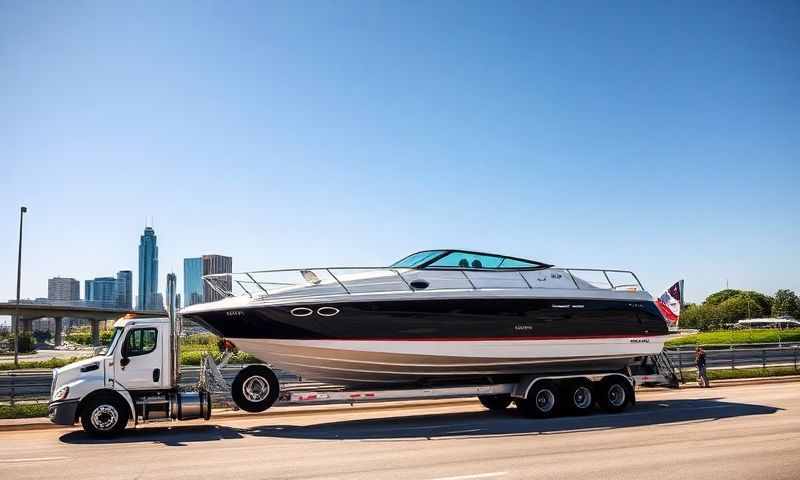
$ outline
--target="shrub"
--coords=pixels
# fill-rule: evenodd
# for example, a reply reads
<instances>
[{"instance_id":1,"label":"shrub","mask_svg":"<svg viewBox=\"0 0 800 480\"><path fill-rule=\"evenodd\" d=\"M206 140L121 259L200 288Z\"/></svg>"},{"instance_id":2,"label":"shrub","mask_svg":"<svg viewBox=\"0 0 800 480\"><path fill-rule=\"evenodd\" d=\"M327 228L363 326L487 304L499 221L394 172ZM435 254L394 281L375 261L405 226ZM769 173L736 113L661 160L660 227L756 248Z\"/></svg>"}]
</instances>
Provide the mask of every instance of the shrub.
<instances>
[{"instance_id":1,"label":"shrub","mask_svg":"<svg viewBox=\"0 0 800 480\"><path fill-rule=\"evenodd\" d=\"M25 333L21 333L18 339L18 353L25 353L34 352L35 341L32 335Z\"/></svg>"}]
</instances>

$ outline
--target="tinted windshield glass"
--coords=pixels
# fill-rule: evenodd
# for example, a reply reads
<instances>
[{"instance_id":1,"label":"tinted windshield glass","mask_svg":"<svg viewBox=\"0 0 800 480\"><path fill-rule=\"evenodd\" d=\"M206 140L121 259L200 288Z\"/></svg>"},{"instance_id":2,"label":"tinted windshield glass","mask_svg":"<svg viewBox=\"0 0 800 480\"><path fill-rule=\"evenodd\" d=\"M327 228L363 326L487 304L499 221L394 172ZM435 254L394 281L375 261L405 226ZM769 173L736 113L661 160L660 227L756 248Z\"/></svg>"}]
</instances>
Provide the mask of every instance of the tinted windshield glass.
<instances>
[{"instance_id":1,"label":"tinted windshield glass","mask_svg":"<svg viewBox=\"0 0 800 480\"><path fill-rule=\"evenodd\" d=\"M468 268L497 268L504 258L495 256L475 254L463 252L453 252L432 263L429 267L445 267Z\"/></svg>"},{"instance_id":2,"label":"tinted windshield glass","mask_svg":"<svg viewBox=\"0 0 800 480\"><path fill-rule=\"evenodd\" d=\"M391 267L400 268L413 268L424 263L425 262L443 253L440 249L435 251L425 251L416 253L409 256L391 265Z\"/></svg>"},{"instance_id":3,"label":"tinted windshield glass","mask_svg":"<svg viewBox=\"0 0 800 480\"><path fill-rule=\"evenodd\" d=\"M449 268L493 269L501 269L506 268L510 269L529 268L535 268L540 266L540 264L493 255L454 251L435 261L428 267Z\"/></svg>"}]
</instances>

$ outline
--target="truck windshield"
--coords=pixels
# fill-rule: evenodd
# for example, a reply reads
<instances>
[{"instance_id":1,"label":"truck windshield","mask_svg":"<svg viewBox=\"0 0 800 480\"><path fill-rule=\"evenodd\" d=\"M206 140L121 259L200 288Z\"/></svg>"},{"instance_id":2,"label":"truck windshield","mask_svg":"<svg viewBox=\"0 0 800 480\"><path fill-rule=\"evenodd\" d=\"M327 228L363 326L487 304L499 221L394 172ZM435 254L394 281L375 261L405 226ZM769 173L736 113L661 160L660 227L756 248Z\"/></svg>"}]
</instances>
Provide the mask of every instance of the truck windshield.
<instances>
[{"instance_id":1,"label":"truck windshield","mask_svg":"<svg viewBox=\"0 0 800 480\"><path fill-rule=\"evenodd\" d=\"M122 327L116 327L112 338L109 346L105 348L102 352L102 354L108 355L112 354L119 340L122 335L123 329Z\"/></svg>"}]
</instances>

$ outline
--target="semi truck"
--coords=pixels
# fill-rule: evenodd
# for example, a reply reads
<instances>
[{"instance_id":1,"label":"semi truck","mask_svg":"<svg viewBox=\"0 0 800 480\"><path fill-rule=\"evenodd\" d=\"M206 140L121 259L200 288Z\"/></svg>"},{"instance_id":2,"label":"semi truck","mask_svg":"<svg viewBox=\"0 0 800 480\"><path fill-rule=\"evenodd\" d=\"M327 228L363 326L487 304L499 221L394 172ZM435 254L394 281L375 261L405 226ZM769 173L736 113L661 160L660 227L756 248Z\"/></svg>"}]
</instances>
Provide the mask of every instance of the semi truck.
<instances>
[{"instance_id":1,"label":"semi truck","mask_svg":"<svg viewBox=\"0 0 800 480\"><path fill-rule=\"evenodd\" d=\"M306 404L339 402L350 403L370 401L476 396L485 407L492 410L504 410L515 400L526 416L547 417L564 410L577 414L589 413L597 403L605 411L616 413L635 403L635 385L640 384L676 384L666 355L647 359L623 371L553 376L526 375L512 383L456 385L426 388L400 388L377 390L282 391L276 375L267 364L251 365L241 369L229 386L219 371L233 351L227 348L219 364L209 357L204 357L199 383L190 389L180 385L180 317L176 315L152 318L128 315L115 322L113 335L109 346L94 356L54 370L47 416L56 424L71 425L79 422L87 433L97 436L119 435L127 426L151 422L209 419L212 413L212 393L228 393L240 409L251 412L266 410L279 400L288 404Z\"/></svg>"}]
</instances>

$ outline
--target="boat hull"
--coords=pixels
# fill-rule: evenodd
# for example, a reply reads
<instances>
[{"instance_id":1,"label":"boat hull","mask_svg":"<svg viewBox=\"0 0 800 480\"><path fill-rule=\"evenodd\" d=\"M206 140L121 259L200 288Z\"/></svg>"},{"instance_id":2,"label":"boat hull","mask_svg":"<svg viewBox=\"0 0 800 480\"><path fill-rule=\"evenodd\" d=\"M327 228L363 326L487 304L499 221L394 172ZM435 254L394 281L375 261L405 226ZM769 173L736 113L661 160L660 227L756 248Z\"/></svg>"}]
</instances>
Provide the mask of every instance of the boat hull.
<instances>
[{"instance_id":1,"label":"boat hull","mask_svg":"<svg viewBox=\"0 0 800 480\"><path fill-rule=\"evenodd\" d=\"M232 306L224 303L193 308L183 316L197 322L263 361L307 379L345 385L371 385L432 384L478 378L483 379L526 374L607 371L623 369L633 357L656 354L662 350L667 328L664 319L649 297L605 298L490 296L484 292L481 296L454 298L451 293L427 297L415 294L410 299L358 298L339 299Z\"/></svg>"},{"instance_id":2,"label":"boat hull","mask_svg":"<svg viewBox=\"0 0 800 480\"><path fill-rule=\"evenodd\" d=\"M235 338L231 339L238 347L251 353L278 368L295 373L305 379L344 385L376 385L431 384L455 382L468 379L482 379L529 374L552 374L576 372L611 371L625 368L633 357L656 354L663 348L664 337L637 337L562 339L464 340L407 340L385 341L321 340L252 339Z\"/></svg>"}]
</instances>

